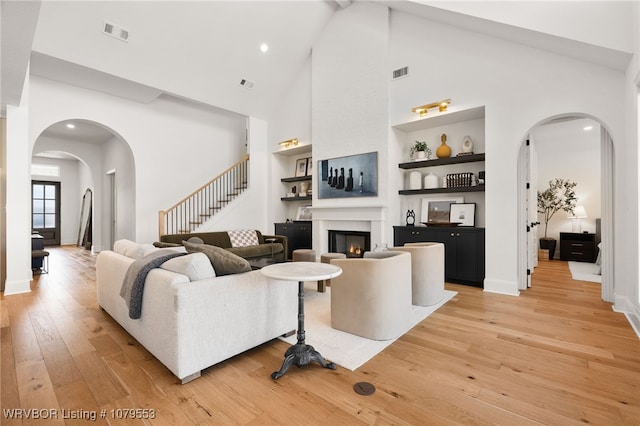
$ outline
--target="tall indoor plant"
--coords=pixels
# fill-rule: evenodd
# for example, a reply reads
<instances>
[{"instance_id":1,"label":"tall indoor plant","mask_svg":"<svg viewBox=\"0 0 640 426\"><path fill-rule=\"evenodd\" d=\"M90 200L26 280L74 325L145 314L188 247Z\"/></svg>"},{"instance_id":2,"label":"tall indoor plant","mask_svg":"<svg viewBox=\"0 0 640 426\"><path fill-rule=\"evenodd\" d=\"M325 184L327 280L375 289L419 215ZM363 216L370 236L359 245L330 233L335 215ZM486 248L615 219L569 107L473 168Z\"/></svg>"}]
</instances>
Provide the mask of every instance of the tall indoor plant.
<instances>
[{"instance_id":1,"label":"tall indoor plant","mask_svg":"<svg viewBox=\"0 0 640 426\"><path fill-rule=\"evenodd\" d=\"M544 223L544 237L540 239L540 247L544 249L549 249L549 258L552 259L555 251L556 239L548 237L548 224L551 219L558 211L562 210L569 213L573 213L577 202L577 200L574 189L578 183L566 179L556 178L549 181L549 187L541 192L537 192L537 212L542 215L542 219Z\"/></svg>"}]
</instances>

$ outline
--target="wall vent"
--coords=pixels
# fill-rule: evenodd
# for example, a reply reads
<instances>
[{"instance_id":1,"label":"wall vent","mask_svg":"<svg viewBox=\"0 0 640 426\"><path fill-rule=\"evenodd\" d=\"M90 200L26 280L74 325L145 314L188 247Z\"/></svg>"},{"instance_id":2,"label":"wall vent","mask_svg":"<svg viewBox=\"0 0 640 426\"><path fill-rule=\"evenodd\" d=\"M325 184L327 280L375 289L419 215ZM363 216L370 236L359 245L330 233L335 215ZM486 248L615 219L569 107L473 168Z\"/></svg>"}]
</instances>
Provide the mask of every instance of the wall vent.
<instances>
[{"instance_id":1,"label":"wall vent","mask_svg":"<svg viewBox=\"0 0 640 426\"><path fill-rule=\"evenodd\" d=\"M406 77L409 73L408 68L408 66L405 66L405 67L394 70L392 74L392 79L394 80Z\"/></svg>"},{"instance_id":2,"label":"wall vent","mask_svg":"<svg viewBox=\"0 0 640 426\"><path fill-rule=\"evenodd\" d=\"M111 36L125 42L128 42L129 35L129 31L117 25L107 21L104 21L103 32L107 35Z\"/></svg>"},{"instance_id":3,"label":"wall vent","mask_svg":"<svg viewBox=\"0 0 640 426\"><path fill-rule=\"evenodd\" d=\"M240 86L250 89L251 89L254 87L255 83L252 81L245 79L241 79L240 84Z\"/></svg>"}]
</instances>

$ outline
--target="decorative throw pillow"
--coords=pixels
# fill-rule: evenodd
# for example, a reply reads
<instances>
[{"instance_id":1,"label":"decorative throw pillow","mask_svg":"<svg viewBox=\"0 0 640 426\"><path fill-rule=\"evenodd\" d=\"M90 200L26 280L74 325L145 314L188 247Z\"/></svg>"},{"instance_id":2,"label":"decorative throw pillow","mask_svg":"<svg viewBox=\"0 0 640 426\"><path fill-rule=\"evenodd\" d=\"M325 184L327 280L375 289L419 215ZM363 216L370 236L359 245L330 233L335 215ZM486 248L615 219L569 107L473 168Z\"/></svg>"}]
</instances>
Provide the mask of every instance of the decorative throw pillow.
<instances>
[{"instance_id":1,"label":"decorative throw pillow","mask_svg":"<svg viewBox=\"0 0 640 426\"><path fill-rule=\"evenodd\" d=\"M216 275L211 263L208 258L204 253L194 253L183 256L181 256L170 259L162 264L160 268L188 276L190 281L196 281L216 276Z\"/></svg>"},{"instance_id":2,"label":"decorative throw pillow","mask_svg":"<svg viewBox=\"0 0 640 426\"><path fill-rule=\"evenodd\" d=\"M227 231L232 247L244 247L259 244L258 236L255 230L233 230L231 231Z\"/></svg>"},{"instance_id":3,"label":"decorative throw pillow","mask_svg":"<svg viewBox=\"0 0 640 426\"><path fill-rule=\"evenodd\" d=\"M113 251L122 255L136 259L144 257L146 255L158 249L151 244L140 244L136 242L129 240L125 239L121 239L114 242Z\"/></svg>"},{"instance_id":4,"label":"decorative throw pillow","mask_svg":"<svg viewBox=\"0 0 640 426\"><path fill-rule=\"evenodd\" d=\"M219 247L205 244L194 244L187 241L182 241L188 253L204 253L209 259L214 269L217 276L227 275L251 271L251 266L247 260Z\"/></svg>"}]
</instances>

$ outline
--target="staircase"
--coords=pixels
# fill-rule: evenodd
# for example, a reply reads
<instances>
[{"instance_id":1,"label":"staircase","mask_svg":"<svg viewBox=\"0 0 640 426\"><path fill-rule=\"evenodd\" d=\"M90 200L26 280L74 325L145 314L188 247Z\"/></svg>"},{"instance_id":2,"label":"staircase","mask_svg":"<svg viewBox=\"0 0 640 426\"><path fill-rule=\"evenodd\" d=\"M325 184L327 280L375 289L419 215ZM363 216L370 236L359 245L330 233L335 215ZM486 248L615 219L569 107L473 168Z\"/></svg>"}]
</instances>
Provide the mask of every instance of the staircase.
<instances>
[{"instance_id":1,"label":"staircase","mask_svg":"<svg viewBox=\"0 0 640 426\"><path fill-rule=\"evenodd\" d=\"M237 197L247 189L248 185L249 155L247 154L244 158L170 208L164 211L159 211L159 235L187 233L193 232L198 227L218 213Z\"/></svg>"}]
</instances>

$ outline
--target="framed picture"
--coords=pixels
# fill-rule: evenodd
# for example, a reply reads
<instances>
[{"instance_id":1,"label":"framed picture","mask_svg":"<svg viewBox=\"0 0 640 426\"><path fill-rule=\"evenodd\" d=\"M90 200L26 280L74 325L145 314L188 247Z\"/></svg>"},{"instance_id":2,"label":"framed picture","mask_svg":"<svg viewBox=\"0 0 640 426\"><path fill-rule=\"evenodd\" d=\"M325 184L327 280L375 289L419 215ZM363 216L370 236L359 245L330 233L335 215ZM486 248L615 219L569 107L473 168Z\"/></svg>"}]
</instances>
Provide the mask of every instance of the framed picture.
<instances>
[{"instance_id":1,"label":"framed picture","mask_svg":"<svg viewBox=\"0 0 640 426\"><path fill-rule=\"evenodd\" d=\"M306 176L312 176L313 172L313 167L312 157L308 157L307 160L306 172Z\"/></svg>"},{"instance_id":2,"label":"framed picture","mask_svg":"<svg viewBox=\"0 0 640 426\"><path fill-rule=\"evenodd\" d=\"M475 227L475 215L476 203L459 203L455 204L450 204L450 222L457 222L461 224L459 226Z\"/></svg>"},{"instance_id":3,"label":"framed picture","mask_svg":"<svg viewBox=\"0 0 640 426\"><path fill-rule=\"evenodd\" d=\"M448 223L451 222L450 217L451 204L464 203L464 197L443 197L441 198L423 198L422 200L421 223L426 224Z\"/></svg>"},{"instance_id":4,"label":"framed picture","mask_svg":"<svg viewBox=\"0 0 640 426\"><path fill-rule=\"evenodd\" d=\"M311 221L312 219L311 205L306 205L304 206L300 206L297 213L296 217L296 221Z\"/></svg>"},{"instance_id":5,"label":"framed picture","mask_svg":"<svg viewBox=\"0 0 640 426\"><path fill-rule=\"evenodd\" d=\"M369 153L359 154L318 161L318 198L370 197L377 196L378 166L378 159L377 152L371 152Z\"/></svg>"},{"instance_id":6,"label":"framed picture","mask_svg":"<svg viewBox=\"0 0 640 426\"><path fill-rule=\"evenodd\" d=\"M295 177L302 177L307 175L307 158L301 158L296 161L296 164Z\"/></svg>"}]
</instances>

